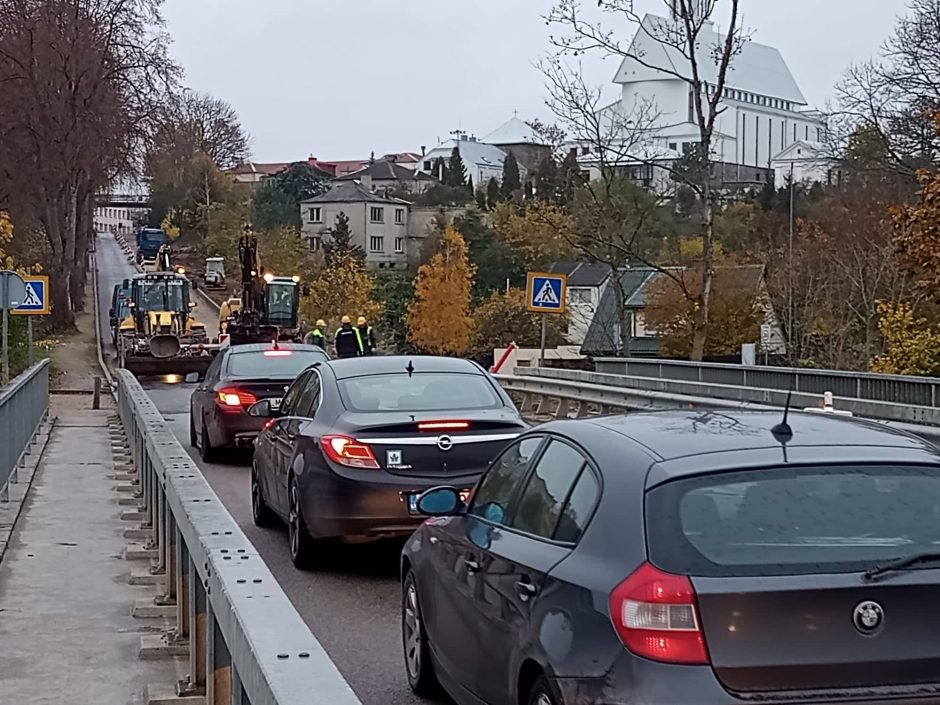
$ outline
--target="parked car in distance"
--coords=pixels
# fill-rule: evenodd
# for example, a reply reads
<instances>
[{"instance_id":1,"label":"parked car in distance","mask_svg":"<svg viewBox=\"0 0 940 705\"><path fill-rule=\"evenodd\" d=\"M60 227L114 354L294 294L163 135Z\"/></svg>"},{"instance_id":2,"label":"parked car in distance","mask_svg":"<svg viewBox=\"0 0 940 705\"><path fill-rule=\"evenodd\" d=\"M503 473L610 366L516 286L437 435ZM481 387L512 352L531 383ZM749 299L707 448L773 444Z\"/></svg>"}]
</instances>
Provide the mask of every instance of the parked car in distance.
<instances>
[{"instance_id":1,"label":"parked car in distance","mask_svg":"<svg viewBox=\"0 0 940 705\"><path fill-rule=\"evenodd\" d=\"M220 448L233 447L250 448L264 424L263 420L249 415L246 410L258 401L265 400L275 408L288 387L303 370L316 363L328 360L327 352L316 346L290 343L232 345L220 351L191 396L190 444L199 449L203 461L212 462Z\"/></svg>"},{"instance_id":2,"label":"parked car in distance","mask_svg":"<svg viewBox=\"0 0 940 705\"><path fill-rule=\"evenodd\" d=\"M416 505L418 494L445 481L468 493L501 449L527 428L513 402L489 374L473 362L445 357L383 356L321 362L302 373L287 392L278 410L263 400L250 409L251 415L270 419L257 439L252 472L252 504L255 523L264 527L278 518L288 523L291 558L297 567L312 566L322 557L322 539L368 540L410 534L421 521Z\"/></svg>"},{"instance_id":3,"label":"parked car in distance","mask_svg":"<svg viewBox=\"0 0 940 705\"><path fill-rule=\"evenodd\" d=\"M778 413L698 409L549 423L523 434L497 458L466 504L455 487L431 489L419 498L418 509L430 518L406 543L402 557L402 627L407 677L415 693L428 694L440 683L460 705L574 705L582 703L669 705L819 702L936 703L940 645L935 637L940 620L935 599L940 583L940 450L926 441L879 424L821 414L793 414L782 424Z\"/></svg>"}]
</instances>

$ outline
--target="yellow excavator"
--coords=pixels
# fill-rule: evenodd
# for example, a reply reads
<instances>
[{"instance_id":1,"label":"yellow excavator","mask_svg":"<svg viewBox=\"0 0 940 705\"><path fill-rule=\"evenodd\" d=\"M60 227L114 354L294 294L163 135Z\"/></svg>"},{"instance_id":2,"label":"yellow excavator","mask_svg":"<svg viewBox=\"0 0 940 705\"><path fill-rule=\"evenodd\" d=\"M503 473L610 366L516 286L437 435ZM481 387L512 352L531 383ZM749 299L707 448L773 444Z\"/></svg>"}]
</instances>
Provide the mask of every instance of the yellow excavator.
<instances>
[{"instance_id":1,"label":"yellow excavator","mask_svg":"<svg viewBox=\"0 0 940 705\"><path fill-rule=\"evenodd\" d=\"M144 376L174 374L205 373L219 347L209 343L205 325L193 318L192 311L196 304L190 300L190 283L185 276L175 272L153 272L135 276L125 282L125 288L130 288L129 315L119 323L117 341L119 365L137 375Z\"/></svg>"}]
</instances>

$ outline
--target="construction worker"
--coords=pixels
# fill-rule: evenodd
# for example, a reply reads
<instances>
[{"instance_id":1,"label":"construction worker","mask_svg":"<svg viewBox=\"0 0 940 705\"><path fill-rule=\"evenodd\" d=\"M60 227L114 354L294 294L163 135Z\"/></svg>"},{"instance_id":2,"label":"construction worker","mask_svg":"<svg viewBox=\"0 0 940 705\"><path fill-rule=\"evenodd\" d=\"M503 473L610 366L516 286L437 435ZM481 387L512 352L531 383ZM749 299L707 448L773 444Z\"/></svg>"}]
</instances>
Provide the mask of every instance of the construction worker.
<instances>
[{"instance_id":1,"label":"construction worker","mask_svg":"<svg viewBox=\"0 0 940 705\"><path fill-rule=\"evenodd\" d=\"M376 346L373 328L367 323L367 319L363 316L358 316L357 327L362 346L362 355L367 356L375 355Z\"/></svg>"},{"instance_id":2,"label":"construction worker","mask_svg":"<svg viewBox=\"0 0 940 705\"><path fill-rule=\"evenodd\" d=\"M323 330L326 326L324 319L317 319L315 328L305 336L304 341L307 344L314 345L326 350L326 338Z\"/></svg>"},{"instance_id":3,"label":"construction worker","mask_svg":"<svg viewBox=\"0 0 940 705\"><path fill-rule=\"evenodd\" d=\"M334 343L337 357L342 359L361 356L363 352L363 343L358 329L353 327L349 316L343 316L341 320L341 327L335 332Z\"/></svg>"}]
</instances>

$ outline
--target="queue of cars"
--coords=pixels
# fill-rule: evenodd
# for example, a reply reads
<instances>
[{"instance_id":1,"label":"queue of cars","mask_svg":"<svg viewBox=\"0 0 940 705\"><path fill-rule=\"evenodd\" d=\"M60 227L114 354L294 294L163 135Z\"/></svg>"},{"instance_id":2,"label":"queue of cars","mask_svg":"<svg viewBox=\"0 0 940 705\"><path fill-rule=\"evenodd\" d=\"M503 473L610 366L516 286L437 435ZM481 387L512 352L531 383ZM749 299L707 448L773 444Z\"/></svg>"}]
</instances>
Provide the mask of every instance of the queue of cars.
<instances>
[{"instance_id":1,"label":"queue of cars","mask_svg":"<svg viewBox=\"0 0 940 705\"><path fill-rule=\"evenodd\" d=\"M940 700L940 646L933 637L940 623L934 599L940 580L940 451L926 440L873 423L821 414L763 412L712 410L654 412L526 426L507 395L483 369L466 361L429 357L382 357L312 361L292 383L237 399L241 422L259 424L251 475L253 517L257 524L288 523L291 557L298 566L316 565L324 539L407 535L402 555L402 646L408 683L420 697L446 693L460 705L600 705L700 703L930 703Z\"/></svg>"}]
</instances>

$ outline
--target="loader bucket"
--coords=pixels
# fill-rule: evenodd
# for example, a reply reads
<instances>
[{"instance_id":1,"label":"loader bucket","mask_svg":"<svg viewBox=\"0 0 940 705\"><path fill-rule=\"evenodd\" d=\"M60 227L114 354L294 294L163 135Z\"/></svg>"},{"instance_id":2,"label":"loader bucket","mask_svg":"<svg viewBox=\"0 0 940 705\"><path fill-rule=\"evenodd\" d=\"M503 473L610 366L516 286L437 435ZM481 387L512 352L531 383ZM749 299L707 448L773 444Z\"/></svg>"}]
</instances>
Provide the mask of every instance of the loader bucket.
<instances>
[{"instance_id":1,"label":"loader bucket","mask_svg":"<svg viewBox=\"0 0 940 705\"><path fill-rule=\"evenodd\" d=\"M163 359L170 358L179 354L181 349L180 342L176 336L172 335L155 335L150 340L150 350L153 357L159 359Z\"/></svg>"},{"instance_id":2,"label":"loader bucket","mask_svg":"<svg viewBox=\"0 0 940 705\"><path fill-rule=\"evenodd\" d=\"M198 356L188 357L184 356L159 359L147 356L132 356L125 359L124 368L136 376L141 377L152 377L168 375L179 375L184 376L193 372L203 374L207 371L214 358L210 356Z\"/></svg>"}]
</instances>

